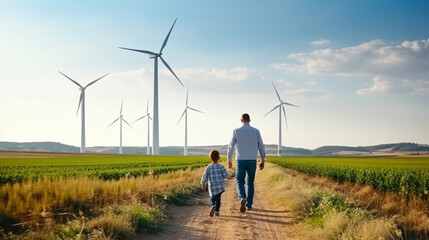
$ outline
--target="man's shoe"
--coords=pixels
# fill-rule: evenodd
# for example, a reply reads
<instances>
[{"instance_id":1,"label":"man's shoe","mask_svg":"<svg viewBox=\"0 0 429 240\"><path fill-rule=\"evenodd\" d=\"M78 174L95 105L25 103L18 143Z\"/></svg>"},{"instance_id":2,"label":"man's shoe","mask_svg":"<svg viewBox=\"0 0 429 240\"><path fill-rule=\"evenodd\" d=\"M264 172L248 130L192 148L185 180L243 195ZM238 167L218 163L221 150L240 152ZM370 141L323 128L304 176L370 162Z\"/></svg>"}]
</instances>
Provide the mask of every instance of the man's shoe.
<instances>
[{"instance_id":1,"label":"man's shoe","mask_svg":"<svg viewBox=\"0 0 429 240\"><path fill-rule=\"evenodd\" d=\"M246 211L246 205L245 207L246 201L245 199L241 199L240 202L241 206L240 207L240 212L243 213Z\"/></svg>"},{"instance_id":2,"label":"man's shoe","mask_svg":"<svg viewBox=\"0 0 429 240\"><path fill-rule=\"evenodd\" d=\"M215 212L215 206L212 206L209 214L210 217L213 217Z\"/></svg>"},{"instance_id":3,"label":"man's shoe","mask_svg":"<svg viewBox=\"0 0 429 240\"><path fill-rule=\"evenodd\" d=\"M252 210L254 208L250 207L246 207L247 210Z\"/></svg>"}]
</instances>

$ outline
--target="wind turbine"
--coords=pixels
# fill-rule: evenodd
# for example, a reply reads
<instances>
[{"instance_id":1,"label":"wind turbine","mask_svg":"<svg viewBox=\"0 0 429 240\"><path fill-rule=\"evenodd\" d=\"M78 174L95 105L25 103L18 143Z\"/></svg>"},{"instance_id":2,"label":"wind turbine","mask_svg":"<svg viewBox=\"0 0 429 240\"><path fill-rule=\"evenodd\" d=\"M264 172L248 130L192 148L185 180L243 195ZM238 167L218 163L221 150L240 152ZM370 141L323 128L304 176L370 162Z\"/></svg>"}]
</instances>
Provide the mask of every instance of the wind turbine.
<instances>
[{"instance_id":1,"label":"wind turbine","mask_svg":"<svg viewBox=\"0 0 429 240\"><path fill-rule=\"evenodd\" d=\"M128 48L118 47L122 49L148 54L150 59L154 59L154 90L153 113L153 155L159 155L159 123L158 100L158 58L160 58L163 63L179 82L184 88L183 82L182 83L162 56L162 52L167 43L171 32L177 20L176 18L167 35L160 49L159 53L157 53L147 50L132 49Z\"/></svg>"},{"instance_id":2,"label":"wind turbine","mask_svg":"<svg viewBox=\"0 0 429 240\"><path fill-rule=\"evenodd\" d=\"M148 121L147 132L147 155L150 155L151 151L150 150L150 120L152 120L151 116L150 118L149 107L149 102L148 100L147 107L146 115L143 116L132 122L131 124L133 124L133 123L145 118L146 116Z\"/></svg>"},{"instance_id":3,"label":"wind turbine","mask_svg":"<svg viewBox=\"0 0 429 240\"><path fill-rule=\"evenodd\" d=\"M188 109L191 110L205 114L205 113L201 111L194 108L189 107L188 104L188 93L189 89L188 87L186 98L186 105L185 109L182 114L177 124L179 124L184 115L185 117L185 138L184 151L184 155L186 156L188 152L187 145L187 117Z\"/></svg>"},{"instance_id":4,"label":"wind turbine","mask_svg":"<svg viewBox=\"0 0 429 240\"><path fill-rule=\"evenodd\" d=\"M285 117L286 128L287 126L287 122L286 113L284 105L299 107L299 106L291 104L286 102L281 99L279 94L273 82L271 81L277 96L279 101L279 104L276 106L274 108L264 115L265 116L272 112L273 111L277 108L279 108L279 135L278 152L278 156L281 156L282 140L282 136L281 125L282 127L281 120L282 110L283 108L284 119Z\"/></svg>"},{"instance_id":5,"label":"wind turbine","mask_svg":"<svg viewBox=\"0 0 429 240\"><path fill-rule=\"evenodd\" d=\"M119 120L120 124L120 139L119 154L122 154L122 122L124 122L132 128L132 127L123 117L122 113L123 103L123 99L122 101L120 110L120 114L119 117L115 120L109 125L106 128L106 129L110 127L112 125Z\"/></svg>"},{"instance_id":6,"label":"wind turbine","mask_svg":"<svg viewBox=\"0 0 429 240\"><path fill-rule=\"evenodd\" d=\"M76 115L78 115L79 109L82 104L81 113L81 146L80 150L81 154L86 152L85 133L85 92L86 88L103 78L109 74L106 74L103 76L91 82L84 87L80 84L63 73L59 71L60 74L67 78L79 87L79 89L81 92L79 99L79 102L77 111Z\"/></svg>"}]
</instances>

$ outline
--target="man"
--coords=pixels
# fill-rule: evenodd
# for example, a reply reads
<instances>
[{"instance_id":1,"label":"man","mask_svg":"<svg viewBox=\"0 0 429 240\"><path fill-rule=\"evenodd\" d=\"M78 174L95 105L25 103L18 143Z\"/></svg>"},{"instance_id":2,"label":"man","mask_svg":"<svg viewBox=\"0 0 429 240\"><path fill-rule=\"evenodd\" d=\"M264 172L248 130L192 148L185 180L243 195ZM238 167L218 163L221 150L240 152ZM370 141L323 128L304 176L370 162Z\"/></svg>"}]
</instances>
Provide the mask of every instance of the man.
<instances>
[{"instance_id":1,"label":"man","mask_svg":"<svg viewBox=\"0 0 429 240\"><path fill-rule=\"evenodd\" d=\"M241 122L243 123L242 127L234 129L232 138L229 144L227 153L228 167L232 169L232 158L235 151L236 155L237 165L236 169L237 189L240 205L240 210L243 214L248 209L252 209L254 193L254 182L257 164L257 154L259 150L261 161L259 167L261 171L264 167L265 155L265 150L259 130L250 126L250 114L244 113L241 118ZM246 193L245 186L246 174L247 176L247 195Z\"/></svg>"}]
</instances>

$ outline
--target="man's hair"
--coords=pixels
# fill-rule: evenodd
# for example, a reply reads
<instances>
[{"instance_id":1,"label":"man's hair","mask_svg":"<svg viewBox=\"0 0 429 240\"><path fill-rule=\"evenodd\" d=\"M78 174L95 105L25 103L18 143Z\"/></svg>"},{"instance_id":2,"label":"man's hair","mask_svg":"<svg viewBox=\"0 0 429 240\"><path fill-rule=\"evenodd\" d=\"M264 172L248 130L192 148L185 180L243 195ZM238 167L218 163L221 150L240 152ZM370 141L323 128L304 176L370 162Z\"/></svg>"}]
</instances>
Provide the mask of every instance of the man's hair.
<instances>
[{"instance_id":1,"label":"man's hair","mask_svg":"<svg viewBox=\"0 0 429 240\"><path fill-rule=\"evenodd\" d=\"M209 155L210 159L215 161L220 159L220 156L218 151L217 150L213 150L211 151L210 151Z\"/></svg>"},{"instance_id":2,"label":"man's hair","mask_svg":"<svg viewBox=\"0 0 429 240\"><path fill-rule=\"evenodd\" d=\"M241 117L243 121L250 121L250 117L249 114L245 113L241 115L243 116Z\"/></svg>"}]
</instances>

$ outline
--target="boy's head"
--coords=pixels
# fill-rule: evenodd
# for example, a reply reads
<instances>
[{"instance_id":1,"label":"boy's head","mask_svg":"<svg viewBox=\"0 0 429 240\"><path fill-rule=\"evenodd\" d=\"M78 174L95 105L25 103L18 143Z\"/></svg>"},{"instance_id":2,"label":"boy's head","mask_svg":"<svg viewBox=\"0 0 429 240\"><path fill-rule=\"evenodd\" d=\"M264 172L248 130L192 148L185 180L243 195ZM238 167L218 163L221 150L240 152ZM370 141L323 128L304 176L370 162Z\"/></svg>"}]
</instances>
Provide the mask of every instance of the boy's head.
<instances>
[{"instance_id":1,"label":"boy's head","mask_svg":"<svg viewBox=\"0 0 429 240\"><path fill-rule=\"evenodd\" d=\"M220 158L219 152L217 150L213 150L211 151L210 151L209 155L210 159L214 162L217 162Z\"/></svg>"}]
</instances>

